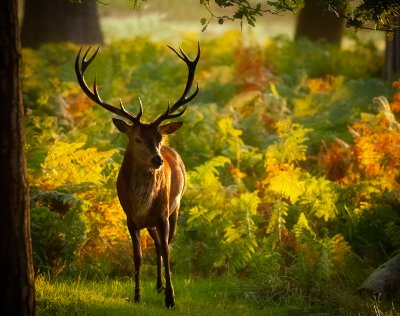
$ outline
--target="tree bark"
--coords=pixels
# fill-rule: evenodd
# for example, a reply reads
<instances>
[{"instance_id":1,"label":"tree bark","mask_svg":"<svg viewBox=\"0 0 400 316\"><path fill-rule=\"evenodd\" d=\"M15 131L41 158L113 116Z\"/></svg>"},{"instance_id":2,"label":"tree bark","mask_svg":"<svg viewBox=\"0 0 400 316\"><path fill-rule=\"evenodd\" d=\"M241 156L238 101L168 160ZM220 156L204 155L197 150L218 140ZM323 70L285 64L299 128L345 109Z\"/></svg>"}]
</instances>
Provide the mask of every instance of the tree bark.
<instances>
[{"instance_id":1,"label":"tree bark","mask_svg":"<svg viewBox=\"0 0 400 316\"><path fill-rule=\"evenodd\" d=\"M21 38L23 47L36 48L42 44L48 42L72 42L78 44L103 44L103 39L98 14L96 0L82 0L82 2L74 2L70 0L25 0L24 19L21 34Z\"/></svg>"},{"instance_id":2,"label":"tree bark","mask_svg":"<svg viewBox=\"0 0 400 316\"><path fill-rule=\"evenodd\" d=\"M342 18L337 17L335 13L328 11L318 4L316 0L305 0L305 5L298 17L295 35L296 40L303 37L310 39L312 41L323 41L334 44L341 45L342 33L344 26L344 22Z\"/></svg>"},{"instance_id":3,"label":"tree bark","mask_svg":"<svg viewBox=\"0 0 400 316\"><path fill-rule=\"evenodd\" d=\"M21 54L17 4L17 0L2 0L0 7L0 138L0 284L1 293L0 297L1 315L35 315L35 302L33 269L30 230L29 211L29 200L26 170L26 161L24 149L25 143L24 112L22 100L20 74L21 68Z\"/></svg>"},{"instance_id":4,"label":"tree bark","mask_svg":"<svg viewBox=\"0 0 400 316\"><path fill-rule=\"evenodd\" d=\"M385 57L385 64L384 68L383 75L385 79L390 79L396 74L400 74L400 30L394 33L394 38L391 40L387 38L386 40ZM400 17L396 17L396 23L400 25Z\"/></svg>"}]
</instances>

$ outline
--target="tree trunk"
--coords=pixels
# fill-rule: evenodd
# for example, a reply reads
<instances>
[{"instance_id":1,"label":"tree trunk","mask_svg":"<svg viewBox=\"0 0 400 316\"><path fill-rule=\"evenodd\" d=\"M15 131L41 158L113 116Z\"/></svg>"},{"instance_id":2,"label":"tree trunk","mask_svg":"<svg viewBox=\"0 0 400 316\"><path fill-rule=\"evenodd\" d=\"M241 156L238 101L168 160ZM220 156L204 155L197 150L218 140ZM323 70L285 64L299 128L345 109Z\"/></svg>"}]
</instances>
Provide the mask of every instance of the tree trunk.
<instances>
[{"instance_id":1,"label":"tree trunk","mask_svg":"<svg viewBox=\"0 0 400 316\"><path fill-rule=\"evenodd\" d=\"M29 200L26 170L26 160L24 150L25 143L24 112L22 100L20 76L21 64L21 51L16 0L2 0L0 7L0 138L0 283L1 293L0 297L1 315L35 315L35 302L33 268L30 232L29 209Z\"/></svg>"},{"instance_id":2,"label":"tree trunk","mask_svg":"<svg viewBox=\"0 0 400 316\"><path fill-rule=\"evenodd\" d=\"M23 47L38 48L42 43L51 42L72 42L78 44L103 44L103 38L100 26L96 0L82 0L82 2L74 2L70 0L25 0L24 19L21 34L21 38Z\"/></svg>"},{"instance_id":3,"label":"tree trunk","mask_svg":"<svg viewBox=\"0 0 400 316\"><path fill-rule=\"evenodd\" d=\"M394 38L391 40L386 38L385 60L385 64L384 68L383 75L385 79L390 79L396 74L400 74L400 30L394 33ZM396 17L397 24L400 24L400 17Z\"/></svg>"},{"instance_id":4,"label":"tree trunk","mask_svg":"<svg viewBox=\"0 0 400 316\"><path fill-rule=\"evenodd\" d=\"M312 41L323 41L334 44L339 45L341 44L342 33L344 26L344 22L342 18L337 17L335 13L326 10L315 0L305 0L305 5L298 17L295 35L296 40L303 37L310 39Z\"/></svg>"}]
</instances>

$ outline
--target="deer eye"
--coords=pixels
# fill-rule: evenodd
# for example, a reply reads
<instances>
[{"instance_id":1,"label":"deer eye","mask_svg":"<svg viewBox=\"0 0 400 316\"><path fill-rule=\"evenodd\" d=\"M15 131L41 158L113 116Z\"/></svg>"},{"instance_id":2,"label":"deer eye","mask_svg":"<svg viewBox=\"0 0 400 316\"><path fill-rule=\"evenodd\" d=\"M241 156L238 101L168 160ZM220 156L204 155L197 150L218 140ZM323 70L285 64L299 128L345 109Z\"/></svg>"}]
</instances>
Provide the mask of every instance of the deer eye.
<instances>
[{"instance_id":1,"label":"deer eye","mask_svg":"<svg viewBox=\"0 0 400 316\"><path fill-rule=\"evenodd\" d=\"M141 143L141 139L137 137L134 138L134 139L136 143L140 144Z\"/></svg>"}]
</instances>

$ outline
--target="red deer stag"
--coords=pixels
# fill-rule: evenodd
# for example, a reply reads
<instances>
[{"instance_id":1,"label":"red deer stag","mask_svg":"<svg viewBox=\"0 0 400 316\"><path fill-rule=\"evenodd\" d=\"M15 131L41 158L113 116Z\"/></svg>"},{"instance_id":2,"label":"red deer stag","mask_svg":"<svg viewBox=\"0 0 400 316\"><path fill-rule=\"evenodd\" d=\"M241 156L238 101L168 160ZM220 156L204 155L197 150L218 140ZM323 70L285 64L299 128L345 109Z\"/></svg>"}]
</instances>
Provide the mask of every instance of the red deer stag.
<instances>
[{"instance_id":1,"label":"red deer stag","mask_svg":"<svg viewBox=\"0 0 400 316\"><path fill-rule=\"evenodd\" d=\"M146 228L154 241L157 257L157 289L160 293L164 289L166 307L171 308L175 305L174 291L171 280L170 269L170 256L169 245L176 229L180 201L184 191L186 178L184 165L178 153L173 149L162 145L162 136L172 134L181 127L182 122L176 122L165 124L160 124L167 120L179 117L187 110L183 106L192 100L198 93L198 84L193 94L189 95L192 85L197 64L200 57L200 47L198 43L198 52L196 57L192 62L180 47L180 53L168 46L177 56L185 62L188 68L188 76L186 86L181 97L171 106L169 101L166 111L151 123L145 123L140 121L143 111L142 103L139 97L140 110L136 116L125 109L121 101L119 108L104 102L100 97L95 78L92 91L85 82L84 75L85 71L95 58L99 49L86 61L90 46L81 58L82 47L76 57L75 68L78 81L83 92L93 101L107 110L129 121L113 118L113 122L117 128L128 136L128 143L122 164L119 172L116 186L119 199L127 218L127 225L133 242L133 253L135 288L134 301L139 302L141 298L140 289L140 269L142 258L140 243L140 230ZM165 268L165 289L162 284L161 269L162 260Z\"/></svg>"}]
</instances>

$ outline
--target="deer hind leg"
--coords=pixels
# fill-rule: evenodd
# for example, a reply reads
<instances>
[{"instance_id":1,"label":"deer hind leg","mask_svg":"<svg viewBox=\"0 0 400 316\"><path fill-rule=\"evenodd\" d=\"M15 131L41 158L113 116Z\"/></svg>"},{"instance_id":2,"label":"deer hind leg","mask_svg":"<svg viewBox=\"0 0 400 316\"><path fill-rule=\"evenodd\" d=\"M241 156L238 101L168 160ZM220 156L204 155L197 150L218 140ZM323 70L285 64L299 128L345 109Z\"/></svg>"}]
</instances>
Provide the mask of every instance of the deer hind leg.
<instances>
[{"instance_id":1,"label":"deer hind leg","mask_svg":"<svg viewBox=\"0 0 400 316\"><path fill-rule=\"evenodd\" d=\"M149 228L148 231L154 242L157 258L157 281L156 288L159 293L163 291L164 289L162 282L162 277L161 272L162 274L161 267L162 263L161 256L161 244L159 236L157 232L154 228Z\"/></svg>"},{"instance_id":2,"label":"deer hind leg","mask_svg":"<svg viewBox=\"0 0 400 316\"><path fill-rule=\"evenodd\" d=\"M157 231L160 238L161 248L161 255L163 259L165 272L165 279L166 283L165 290L165 304L167 308L171 308L175 306L174 290L172 284L170 269L170 253L168 245L169 233L169 222L167 218L163 218L157 227Z\"/></svg>"},{"instance_id":3,"label":"deer hind leg","mask_svg":"<svg viewBox=\"0 0 400 316\"><path fill-rule=\"evenodd\" d=\"M134 274L135 286L134 301L136 302L140 302L141 298L140 289L140 269L142 261L142 256L140 242L140 230L135 227L133 223L132 224L130 220L128 220L128 229L130 233L132 241L133 249Z\"/></svg>"}]
</instances>

